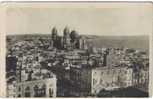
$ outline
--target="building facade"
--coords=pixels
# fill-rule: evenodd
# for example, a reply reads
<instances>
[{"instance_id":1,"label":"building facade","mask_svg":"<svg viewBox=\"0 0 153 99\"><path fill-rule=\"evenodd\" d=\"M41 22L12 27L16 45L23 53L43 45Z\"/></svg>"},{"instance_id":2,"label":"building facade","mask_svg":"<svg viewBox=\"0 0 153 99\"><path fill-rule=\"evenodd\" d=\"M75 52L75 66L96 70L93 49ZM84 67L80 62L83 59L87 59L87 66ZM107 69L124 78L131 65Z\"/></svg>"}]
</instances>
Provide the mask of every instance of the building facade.
<instances>
[{"instance_id":1,"label":"building facade","mask_svg":"<svg viewBox=\"0 0 153 99\"><path fill-rule=\"evenodd\" d=\"M132 82L133 72L132 68L124 67L116 67L112 68L106 67L100 67L98 68L92 69L92 79L91 83L92 81L91 87L92 85L91 89L91 93L94 94L98 94L100 90L101 91L103 89L107 90L111 90L119 88L125 88L131 86L132 86Z\"/></svg>"},{"instance_id":2,"label":"building facade","mask_svg":"<svg viewBox=\"0 0 153 99\"><path fill-rule=\"evenodd\" d=\"M59 36L58 33L57 29L55 28L56 27L52 28L51 34L50 47L51 48L53 47L54 48L68 50L79 49L83 49L81 50L86 49L87 49L87 46L85 38L81 37L75 30L69 31L71 30L67 27L64 28L63 32L63 36Z\"/></svg>"},{"instance_id":3,"label":"building facade","mask_svg":"<svg viewBox=\"0 0 153 99\"><path fill-rule=\"evenodd\" d=\"M77 86L78 92L80 95L84 95L86 96L90 95L94 95L98 94L101 90L111 90L121 88L125 88L131 86L132 86L132 82L133 72L132 68L124 67L118 67L110 68L108 66L106 67L85 68L75 68L77 67L71 68L70 74L71 84Z\"/></svg>"},{"instance_id":4,"label":"building facade","mask_svg":"<svg viewBox=\"0 0 153 99\"><path fill-rule=\"evenodd\" d=\"M12 84L7 84L7 97L14 98L12 97L16 97L16 88L15 83L10 83Z\"/></svg>"},{"instance_id":5,"label":"building facade","mask_svg":"<svg viewBox=\"0 0 153 99\"><path fill-rule=\"evenodd\" d=\"M56 97L56 78L54 77L52 78L51 78L40 80L29 81L17 83L16 86L16 97Z\"/></svg>"}]
</instances>

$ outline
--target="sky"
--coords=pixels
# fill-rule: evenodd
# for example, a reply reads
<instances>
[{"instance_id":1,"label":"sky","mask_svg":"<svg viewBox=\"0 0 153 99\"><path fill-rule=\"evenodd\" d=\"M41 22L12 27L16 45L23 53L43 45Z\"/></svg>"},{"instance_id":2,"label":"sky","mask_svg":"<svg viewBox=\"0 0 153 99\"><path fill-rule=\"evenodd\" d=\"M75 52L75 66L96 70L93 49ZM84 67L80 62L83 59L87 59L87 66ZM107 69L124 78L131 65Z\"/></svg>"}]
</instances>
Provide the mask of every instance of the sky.
<instances>
[{"instance_id":1,"label":"sky","mask_svg":"<svg viewBox=\"0 0 153 99\"><path fill-rule=\"evenodd\" d=\"M126 3L121 5L120 3L118 4L103 4L105 3L99 4L91 4L93 3L81 5L79 4L60 4L56 3L58 4L34 4L34 6L26 4L24 5L8 6L6 10L6 34L38 34L36 33L46 34L51 33L51 29L55 27L57 28L60 35L63 34L63 30L66 26L70 28L70 30L75 30L79 32L79 34L100 35L144 35L148 34L152 32L152 22L151 24L152 16L152 10L150 4L146 3L146 4L141 3L129 4Z\"/></svg>"}]
</instances>

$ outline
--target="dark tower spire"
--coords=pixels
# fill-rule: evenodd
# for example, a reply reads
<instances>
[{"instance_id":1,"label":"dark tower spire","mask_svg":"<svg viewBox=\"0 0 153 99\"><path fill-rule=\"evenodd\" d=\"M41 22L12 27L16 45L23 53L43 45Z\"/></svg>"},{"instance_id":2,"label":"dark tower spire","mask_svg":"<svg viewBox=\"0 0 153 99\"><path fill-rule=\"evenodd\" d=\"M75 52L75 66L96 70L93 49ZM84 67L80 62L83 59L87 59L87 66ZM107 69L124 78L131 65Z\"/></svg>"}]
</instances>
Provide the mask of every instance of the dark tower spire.
<instances>
[{"instance_id":1,"label":"dark tower spire","mask_svg":"<svg viewBox=\"0 0 153 99\"><path fill-rule=\"evenodd\" d=\"M58 34L58 32L56 28L57 27L53 27L52 30L52 34L51 35L53 40L57 38Z\"/></svg>"},{"instance_id":2,"label":"dark tower spire","mask_svg":"<svg viewBox=\"0 0 153 99\"><path fill-rule=\"evenodd\" d=\"M63 35L66 37L68 37L70 33L70 31L68 27L66 26L63 31Z\"/></svg>"},{"instance_id":3,"label":"dark tower spire","mask_svg":"<svg viewBox=\"0 0 153 99\"><path fill-rule=\"evenodd\" d=\"M57 27L53 27L51 33L52 31L51 36L51 45L56 48L57 46L56 41L57 43L58 36L58 32L56 28Z\"/></svg>"},{"instance_id":4,"label":"dark tower spire","mask_svg":"<svg viewBox=\"0 0 153 99\"><path fill-rule=\"evenodd\" d=\"M109 50L107 49L104 54L103 66L107 66L107 55L109 54Z\"/></svg>"},{"instance_id":5,"label":"dark tower spire","mask_svg":"<svg viewBox=\"0 0 153 99\"><path fill-rule=\"evenodd\" d=\"M71 46L70 39L71 41L70 35L70 31L68 27L65 27L63 31L63 45L64 49L70 49L71 47Z\"/></svg>"}]
</instances>

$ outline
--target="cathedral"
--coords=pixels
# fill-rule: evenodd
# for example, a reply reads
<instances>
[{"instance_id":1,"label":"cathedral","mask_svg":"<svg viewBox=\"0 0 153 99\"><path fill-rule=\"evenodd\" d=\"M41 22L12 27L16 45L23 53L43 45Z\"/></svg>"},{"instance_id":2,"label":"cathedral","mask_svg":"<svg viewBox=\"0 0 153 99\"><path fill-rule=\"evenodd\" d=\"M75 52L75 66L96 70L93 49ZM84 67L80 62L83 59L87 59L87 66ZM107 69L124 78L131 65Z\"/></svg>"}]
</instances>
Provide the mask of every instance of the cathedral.
<instances>
[{"instance_id":1,"label":"cathedral","mask_svg":"<svg viewBox=\"0 0 153 99\"><path fill-rule=\"evenodd\" d=\"M69 50L78 49L83 49L81 50L87 49L86 41L84 37L80 36L77 32L77 31L74 30L70 31L71 30L67 27L64 28L63 32L63 36L59 36L58 33L58 29L57 31L56 27L53 27L51 33L51 35L50 46L57 49Z\"/></svg>"}]
</instances>

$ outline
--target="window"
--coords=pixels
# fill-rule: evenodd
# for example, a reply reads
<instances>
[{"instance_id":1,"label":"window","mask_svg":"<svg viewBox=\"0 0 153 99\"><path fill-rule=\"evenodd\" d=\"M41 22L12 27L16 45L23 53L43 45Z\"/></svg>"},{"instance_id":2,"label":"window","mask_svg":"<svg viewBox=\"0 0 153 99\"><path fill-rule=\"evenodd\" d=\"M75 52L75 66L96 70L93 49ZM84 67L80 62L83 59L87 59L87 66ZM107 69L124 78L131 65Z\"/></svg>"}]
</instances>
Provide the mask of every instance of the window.
<instances>
[{"instance_id":1,"label":"window","mask_svg":"<svg viewBox=\"0 0 153 99\"><path fill-rule=\"evenodd\" d=\"M107 76L109 73L109 69L107 72Z\"/></svg>"},{"instance_id":2,"label":"window","mask_svg":"<svg viewBox=\"0 0 153 99\"><path fill-rule=\"evenodd\" d=\"M21 97L20 93L18 96L19 97Z\"/></svg>"},{"instance_id":3,"label":"window","mask_svg":"<svg viewBox=\"0 0 153 99\"><path fill-rule=\"evenodd\" d=\"M39 92L38 94L39 89L37 85L35 85L34 88L34 96L37 97L39 96Z\"/></svg>"},{"instance_id":4,"label":"window","mask_svg":"<svg viewBox=\"0 0 153 99\"><path fill-rule=\"evenodd\" d=\"M95 79L93 79L93 84L94 86L97 82L97 80Z\"/></svg>"},{"instance_id":5,"label":"window","mask_svg":"<svg viewBox=\"0 0 153 99\"><path fill-rule=\"evenodd\" d=\"M21 91L21 87L19 87L18 89L19 93Z\"/></svg>"},{"instance_id":6,"label":"window","mask_svg":"<svg viewBox=\"0 0 153 99\"><path fill-rule=\"evenodd\" d=\"M94 74L95 75L98 73L95 71Z\"/></svg>"},{"instance_id":7,"label":"window","mask_svg":"<svg viewBox=\"0 0 153 99\"><path fill-rule=\"evenodd\" d=\"M43 97L46 96L46 86L47 85L43 84L41 90L40 88L41 92L40 94L42 94L39 96Z\"/></svg>"},{"instance_id":8,"label":"window","mask_svg":"<svg viewBox=\"0 0 153 99\"><path fill-rule=\"evenodd\" d=\"M115 68L113 71L113 74L115 74Z\"/></svg>"},{"instance_id":9,"label":"window","mask_svg":"<svg viewBox=\"0 0 153 99\"><path fill-rule=\"evenodd\" d=\"M103 84L103 80L101 78L100 80L100 84Z\"/></svg>"},{"instance_id":10,"label":"window","mask_svg":"<svg viewBox=\"0 0 153 99\"><path fill-rule=\"evenodd\" d=\"M25 89L25 97L30 97L31 96L30 91L30 87L28 85Z\"/></svg>"},{"instance_id":11,"label":"window","mask_svg":"<svg viewBox=\"0 0 153 99\"><path fill-rule=\"evenodd\" d=\"M125 74L129 74L129 72L127 71L125 71Z\"/></svg>"},{"instance_id":12,"label":"window","mask_svg":"<svg viewBox=\"0 0 153 99\"><path fill-rule=\"evenodd\" d=\"M101 72L101 77L103 74L103 72Z\"/></svg>"},{"instance_id":13,"label":"window","mask_svg":"<svg viewBox=\"0 0 153 99\"><path fill-rule=\"evenodd\" d=\"M53 97L53 89L49 88L49 97Z\"/></svg>"},{"instance_id":14,"label":"window","mask_svg":"<svg viewBox=\"0 0 153 99\"><path fill-rule=\"evenodd\" d=\"M36 84L34 87L34 96L37 97L45 97L46 95L46 85L44 83L40 89Z\"/></svg>"}]
</instances>

